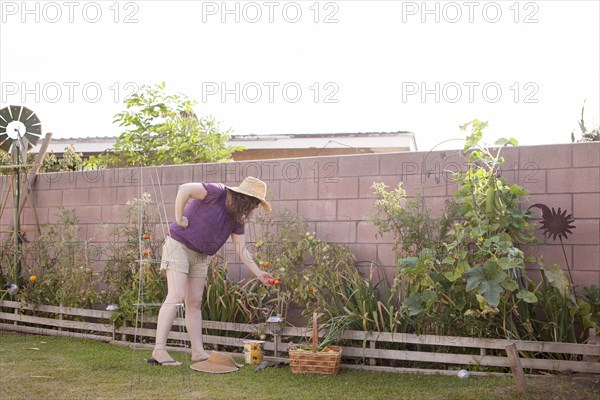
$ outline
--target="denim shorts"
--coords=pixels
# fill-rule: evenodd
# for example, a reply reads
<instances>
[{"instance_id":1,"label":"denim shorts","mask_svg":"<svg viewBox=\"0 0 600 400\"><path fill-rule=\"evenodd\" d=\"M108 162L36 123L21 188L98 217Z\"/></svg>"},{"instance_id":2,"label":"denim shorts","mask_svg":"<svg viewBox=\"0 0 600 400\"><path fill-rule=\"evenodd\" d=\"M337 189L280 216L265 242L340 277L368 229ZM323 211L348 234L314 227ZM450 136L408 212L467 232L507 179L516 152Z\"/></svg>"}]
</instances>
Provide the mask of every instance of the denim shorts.
<instances>
[{"instance_id":1,"label":"denim shorts","mask_svg":"<svg viewBox=\"0 0 600 400\"><path fill-rule=\"evenodd\" d=\"M169 269L188 274L188 276L193 277L206 278L208 269L208 257L206 254L193 251L183 244L175 240L169 236L167 236L162 248L161 270L161 274L166 275L166 270Z\"/></svg>"}]
</instances>

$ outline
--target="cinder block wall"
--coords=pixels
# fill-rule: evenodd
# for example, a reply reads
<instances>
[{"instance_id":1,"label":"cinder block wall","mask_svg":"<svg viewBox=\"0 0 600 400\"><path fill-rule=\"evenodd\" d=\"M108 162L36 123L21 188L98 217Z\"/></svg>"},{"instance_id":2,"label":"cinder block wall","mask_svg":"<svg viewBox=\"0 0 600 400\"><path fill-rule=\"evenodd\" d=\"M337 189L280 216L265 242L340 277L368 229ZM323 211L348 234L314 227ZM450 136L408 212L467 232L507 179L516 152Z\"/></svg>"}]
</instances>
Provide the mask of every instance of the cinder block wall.
<instances>
[{"instance_id":1,"label":"cinder block wall","mask_svg":"<svg viewBox=\"0 0 600 400\"><path fill-rule=\"evenodd\" d=\"M369 213L374 208L373 183L380 181L394 188L401 180L410 197L422 189L428 206L438 213L447 197L451 196L456 187L450 180L451 171L465 170L466 164L459 151L446 151L336 156L158 167L65 173L40 174L34 184L32 200L36 212L28 203L24 212L23 227L30 238L35 238L35 213L41 224L57 221L60 206L74 210L80 221L80 239L107 243L111 238L101 224L122 224L126 203L144 191L164 205L170 220L173 216L173 205L178 185L191 181L222 182L233 186L249 175L258 177L269 183L268 197L275 211L287 209L305 218L320 239L349 245L364 268L374 261L384 267L389 277L395 273L391 236L377 237L375 228L369 221ZM563 243L575 284L585 285L600 284L600 142L524 147L503 150L506 162L501 173L512 183L517 183L530 191L532 197L525 206L538 203L568 211L575 219L573 232ZM559 241L546 238L537 230L541 244L536 251L552 263L556 262L565 267L565 256ZM4 232L12 217L12 202L9 196L0 223ZM231 270L234 277L240 278L247 275L245 271L236 269L231 247L223 251L234 266ZM7 177L1 177L2 202L8 187ZM251 242L256 233L255 228L247 227L247 241Z\"/></svg>"}]
</instances>

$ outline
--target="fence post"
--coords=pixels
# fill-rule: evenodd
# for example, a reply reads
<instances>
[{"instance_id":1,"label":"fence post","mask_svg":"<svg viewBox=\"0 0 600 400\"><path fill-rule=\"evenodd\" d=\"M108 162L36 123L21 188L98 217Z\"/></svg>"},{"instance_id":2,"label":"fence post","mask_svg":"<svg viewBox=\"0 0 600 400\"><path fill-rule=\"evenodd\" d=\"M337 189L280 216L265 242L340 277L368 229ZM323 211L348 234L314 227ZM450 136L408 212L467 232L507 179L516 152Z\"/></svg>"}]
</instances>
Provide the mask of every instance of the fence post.
<instances>
[{"instance_id":1,"label":"fence post","mask_svg":"<svg viewBox=\"0 0 600 400\"><path fill-rule=\"evenodd\" d=\"M600 336L598 336L595 328L589 328L589 333L587 341L588 344L596 345L600 346ZM596 356L586 355L583 357L583 361L588 361L595 362L600 361L600 357Z\"/></svg>"},{"instance_id":2,"label":"fence post","mask_svg":"<svg viewBox=\"0 0 600 400\"><path fill-rule=\"evenodd\" d=\"M127 336L124 329L124 331L121 335L121 340L124 342L128 341L127 340ZM127 320L124 320L122 326L122 328L126 328L127 326Z\"/></svg>"},{"instance_id":3,"label":"fence post","mask_svg":"<svg viewBox=\"0 0 600 400\"><path fill-rule=\"evenodd\" d=\"M525 380L525 376L521 365L516 346L514 343L513 343L505 347L508 358L508 360L512 370L514 379L516 383L517 389L518 394L524 394L527 392L527 388Z\"/></svg>"},{"instance_id":4,"label":"fence post","mask_svg":"<svg viewBox=\"0 0 600 400\"><path fill-rule=\"evenodd\" d=\"M375 349L376 347L376 342L374 340L370 340L369 343L370 350L371 349ZM370 364L371 366L375 366L376 364L376 359L374 358L370 358Z\"/></svg>"},{"instance_id":5,"label":"fence post","mask_svg":"<svg viewBox=\"0 0 600 400\"><path fill-rule=\"evenodd\" d=\"M62 331L63 311L63 303L62 300L59 304L59 312L58 316L59 324L58 331Z\"/></svg>"}]
</instances>

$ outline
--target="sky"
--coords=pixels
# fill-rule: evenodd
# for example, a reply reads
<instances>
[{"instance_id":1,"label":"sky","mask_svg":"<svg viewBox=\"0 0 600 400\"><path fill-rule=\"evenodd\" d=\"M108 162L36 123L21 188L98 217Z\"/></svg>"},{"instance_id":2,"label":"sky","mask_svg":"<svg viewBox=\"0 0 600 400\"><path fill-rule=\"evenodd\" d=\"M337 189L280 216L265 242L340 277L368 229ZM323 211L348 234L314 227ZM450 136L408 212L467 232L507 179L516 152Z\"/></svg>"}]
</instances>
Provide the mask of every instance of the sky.
<instances>
[{"instance_id":1,"label":"sky","mask_svg":"<svg viewBox=\"0 0 600 400\"><path fill-rule=\"evenodd\" d=\"M579 138L578 121L585 100L585 122L588 128L600 125L600 1L218 1L0 1L0 107L23 104L33 110L42 121L44 132L52 132L54 139L119 135L123 129L113 123L113 115L125 109L123 100L144 85L165 82L168 93L183 93L199 102L194 111L199 115L212 115L235 134L352 133L414 131L419 150L462 147L460 125L475 118L490 122L484 138L490 143L500 137L516 137L521 145L570 143L573 130Z\"/></svg>"}]
</instances>

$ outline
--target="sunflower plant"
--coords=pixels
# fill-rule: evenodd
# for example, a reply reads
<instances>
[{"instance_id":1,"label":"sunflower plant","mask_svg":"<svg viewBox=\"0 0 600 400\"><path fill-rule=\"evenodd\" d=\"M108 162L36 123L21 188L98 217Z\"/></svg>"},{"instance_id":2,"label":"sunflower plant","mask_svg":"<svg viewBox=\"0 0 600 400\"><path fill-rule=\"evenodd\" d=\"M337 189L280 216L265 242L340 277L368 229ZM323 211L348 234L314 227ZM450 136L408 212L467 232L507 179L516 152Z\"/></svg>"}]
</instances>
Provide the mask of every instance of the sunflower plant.
<instances>
[{"instance_id":1,"label":"sunflower plant","mask_svg":"<svg viewBox=\"0 0 600 400\"><path fill-rule=\"evenodd\" d=\"M448 268L444 276L451 282L463 280L466 292L476 295L478 307L467 311L476 315L496 313L503 297L512 296L525 302L534 303L538 300L534 293L526 288L522 280L524 268L527 260L521 248L536 244L533 227L528 221L528 214L520 208L520 204L528 195L528 191L516 184L509 185L505 178L500 176L499 167L504 161L501 152L504 146L518 146L515 138L497 140L495 151L480 145L486 123L475 120L462 126L462 130L472 129L467 137L463 151L468 155L468 168L466 172L456 174L454 178L459 186L454 195L458 208L458 219L449 231L445 247L448 255L441 262Z\"/></svg>"}]
</instances>

